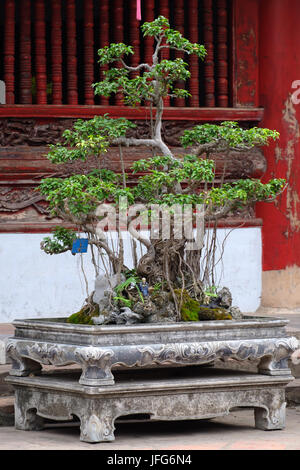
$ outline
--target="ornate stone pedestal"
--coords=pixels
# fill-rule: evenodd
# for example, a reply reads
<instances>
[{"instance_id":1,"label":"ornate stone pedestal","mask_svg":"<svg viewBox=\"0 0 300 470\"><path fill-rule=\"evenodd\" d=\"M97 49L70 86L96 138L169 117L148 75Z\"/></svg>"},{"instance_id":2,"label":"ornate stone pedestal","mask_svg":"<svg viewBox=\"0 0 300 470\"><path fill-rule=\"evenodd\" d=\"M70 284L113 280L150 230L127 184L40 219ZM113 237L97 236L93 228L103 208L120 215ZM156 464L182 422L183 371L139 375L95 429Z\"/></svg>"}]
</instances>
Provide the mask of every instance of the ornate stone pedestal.
<instances>
[{"instance_id":1,"label":"ornate stone pedestal","mask_svg":"<svg viewBox=\"0 0 300 470\"><path fill-rule=\"evenodd\" d=\"M39 371L44 364L58 366L76 363L83 369L79 381L81 385L98 387L114 385L113 370L153 367L168 367L207 364L217 359L225 360L232 359L239 361L260 360L259 372L268 375L290 375L288 360L293 351L298 348L298 339L288 336L284 328L288 321L274 318L246 317L241 320L212 321L157 324L142 324L130 326L109 325L105 326L74 325L66 323L65 319L19 320L14 321L15 336L8 341L7 352L12 361L10 375L23 377Z\"/></svg>"},{"instance_id":2,"label":"ornate stone pedestal","mask_svg":"<svg viewBox=\"0 0 300 470\"><path fill-rule=\"evenodd\" d=\"M298 340L287 335L285 328L287 321L271 318L248 317L240 320L155 324L144 324L129 326L92 326L67 324L64 319L45 320L18 320L14 322L15 336L8 341L7 351L13 363L8 382L14 385L16 392L16 428L21 429L36 429L41 427L43 419L70 420L76 415L81 423L81 439L88 442L114 441L114 421L121 416L143 414L149 419L162 420L205 419L227 414L234 407L253 407L255 411L255 426L261 429L280 429L284 427L285 417L285 386L293 379L287 362L291 355L298 347ZM257 373L217 369L209 366L217 359L222 361L233 360L241 362L254 361L259 364ZM61 373L49 375L42 371L42 365L62 366L75 363L82 369L76 374Z\"/></svg>"},{"instance_id":3,"label":"ornate stone pedestal","mask_svg":"<svg viewBox=\"0 0 300 470\"><path fill-rule=\"evenodd\" d=\"M114 441L115 421L122 416L137 416L146 420L166 420L209 419L228 414L235 407L250 407L254 409L255 417L255 427L264 430L281 429L285 427L285 387L292 377L288 375L274 376L201 367L176 368L178 369L125 371L115 373L116 384L99 387L81 385L78 381L79 374L75 372L43 374L39 376L25 377L10 377L6 380L14 386L16 399L15 404L15 425L18 430L38 430L43 428L44 417L59 421L70 421L77 417L80 421L80 440L88 442Z\"/></svg>"}]
</instances>

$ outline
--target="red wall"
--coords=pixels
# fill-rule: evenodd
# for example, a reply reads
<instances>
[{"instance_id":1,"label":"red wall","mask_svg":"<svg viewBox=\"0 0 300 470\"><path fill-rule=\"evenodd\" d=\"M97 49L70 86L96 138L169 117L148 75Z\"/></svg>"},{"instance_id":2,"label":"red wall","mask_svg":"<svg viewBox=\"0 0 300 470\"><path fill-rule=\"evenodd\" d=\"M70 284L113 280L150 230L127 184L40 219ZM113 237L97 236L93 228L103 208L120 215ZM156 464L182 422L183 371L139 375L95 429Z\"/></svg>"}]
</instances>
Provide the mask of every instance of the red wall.
<instances>
[{"instance_id":1,"label":"red wall","mask_svg":"<svg viewBox=\"0 0 300 470\"><path fill-rule=\"evenodd\" d=\"M261 0L259 15L259 83L260 105L264 107L265 113L260 126L278 130L281 134L280 141L271 144L265 151L268 164L268 169L263 181L273 177L282 177L288 179L289 186L276 205L263 203L257 205L257 216L263 218L263 271L284 269L288 266L300 265L300 213L299 209L300 199L300 133L299 128L300 104L293 104L291 100L293 94L296 90L292 88L292 83L296 80L300 80L300 0Z\"/></svg>"}]
</instances>

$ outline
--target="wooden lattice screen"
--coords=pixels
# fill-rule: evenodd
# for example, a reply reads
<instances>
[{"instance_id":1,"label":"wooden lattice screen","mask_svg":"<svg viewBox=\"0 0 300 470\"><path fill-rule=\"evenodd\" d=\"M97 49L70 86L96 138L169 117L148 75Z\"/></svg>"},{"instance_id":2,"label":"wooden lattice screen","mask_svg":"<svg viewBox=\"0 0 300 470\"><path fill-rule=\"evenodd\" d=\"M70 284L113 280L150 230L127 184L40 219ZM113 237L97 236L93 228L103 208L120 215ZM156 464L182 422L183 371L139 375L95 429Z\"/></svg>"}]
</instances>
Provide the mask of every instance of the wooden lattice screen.
<instances>
[{"instance_id":1,"label":"wooden lattice screen","mask_svg":"<svg viewBox=\"0 0 300 470\"><path fill-rule=\"evenodd\" d=\"M148 38L143 42L136 16L136 0L4 0L0 22L0 79L5 81L6 89L6 104L47 104L122 105L121 95L109 100L101 97L94 97L91 84L101 79L97 50L111 42L123 42L133 45L136 51L131 63L135 65L141 61L150 61L153 48L153 38ZM230 35L231 13L230 0L142 0L142 22L152 20L160 14L169 18L172 26L180 31L193 42L205 44L208 54L204 64L195 57L184 57L188 61L192 77L186 86L192 94L191 99L171 99L165 105L175 107L231 107L230 61L231 53Z\"/></svg>"}]
</instances>

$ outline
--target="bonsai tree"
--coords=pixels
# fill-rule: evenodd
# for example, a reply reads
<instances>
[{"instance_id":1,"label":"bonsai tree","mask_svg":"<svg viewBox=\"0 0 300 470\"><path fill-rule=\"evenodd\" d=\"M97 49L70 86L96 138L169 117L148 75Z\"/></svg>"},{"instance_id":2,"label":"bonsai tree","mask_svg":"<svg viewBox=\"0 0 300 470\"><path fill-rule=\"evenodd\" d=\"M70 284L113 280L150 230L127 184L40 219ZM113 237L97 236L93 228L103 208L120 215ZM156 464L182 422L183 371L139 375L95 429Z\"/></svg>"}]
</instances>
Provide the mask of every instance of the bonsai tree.
<instances>
[{"instance_id":1,"label":"bonsai tree","mask_svg":"<svg viewBox=\"0 0 300 470\"><path fill-rule=\"evenodd\" d=\"M152 36L156 40L151 63L142 63L135 68L127 65L124 57L133 54L133 48L122 43L109 45L98 51L100 65L109 65L102 81L93 85L96 94L107 96L122 92L125 104L130 106L149 105L152 115L149 138L128 137L128 131L136 126L125 118L113 119L106 115L87 120L77 120L72 128L63 132L61 142L50 146L48 158L56 164L94 158L95 165L92 171L63 178L47 178L42 181L39 189L49 202L50 213L71 224L75 229L57 227L52 237L46 237L40 246L46 253L55 254L71 250L78 233L84 233L89 245L96 278L95 291L91 292L79 314L71 316L69 321L88 323L125 323L232 318L231 297L227 288L216 291L214 276L216 260L216 232L218 221L237 209L259 201L272 201L284 190L285 180L273 179L264 185L259 179L242 179L229 184L223 177L220 184L215 183L215 165L212 155L218 153L226 157L231 150L243 151L268 144L270 139L276 139L280 136L276 131L259 128L243 129L235 122L224 122L219 125L204 124L185 131L181 139L183 151L181 156L175 156L162 137L162 121L165 97L189 97L189 91L175 87L179 81L186 81L190 76L187 63L182 59L167 60L160 57L165 48L195 55L204 60L206 53L204 46L192 43L170 27L168 20L161 16L152 22L142 24L143 36ZM152 157L138 160L126 172L123 157L122 146L146 146L152 149ZM116 172L105 168L103 157L111 145L119 148L120 170ZM132 266L126 266L124 252L123 226L131 235ZM208 244L204 241L208 224L214 228ZM151 220L151 234L147 237L141 229L147 227ZM112 229L116 235L118 242L111 243ZM138 256L138 244L143 248L142 255Z\"/></svg>"}]
</instances>

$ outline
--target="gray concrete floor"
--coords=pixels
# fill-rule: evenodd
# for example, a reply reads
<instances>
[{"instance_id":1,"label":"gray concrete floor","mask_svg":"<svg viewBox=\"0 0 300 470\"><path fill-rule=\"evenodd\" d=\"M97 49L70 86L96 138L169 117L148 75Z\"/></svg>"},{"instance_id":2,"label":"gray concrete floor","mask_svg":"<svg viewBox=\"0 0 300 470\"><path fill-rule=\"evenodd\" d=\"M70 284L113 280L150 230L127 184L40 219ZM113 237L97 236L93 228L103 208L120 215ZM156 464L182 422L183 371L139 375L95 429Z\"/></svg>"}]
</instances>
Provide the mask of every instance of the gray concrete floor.
<instances>
[{"instance_id":1,"label":"gray concrete floor","mask_svg":"<svg viewBox=\"0 0 300 470\"><path fill-rule=\"evenodd\" d=\"M159 422L135 423L116 423L115 442L91 444L82 442L79 439L79 427L69 426L62 427L57 425L38 431L23 431L17 430L13 427L0 427L0 450L93 450L118 451L131 450L135 452L143 450L165 450L170 451L191 450L300 450L300 408L287 409L286 426L285 430L265 431L254 429L254 412L250 410L235 411L226 416L207 421Z\"/></svg>"}]
</instances>

